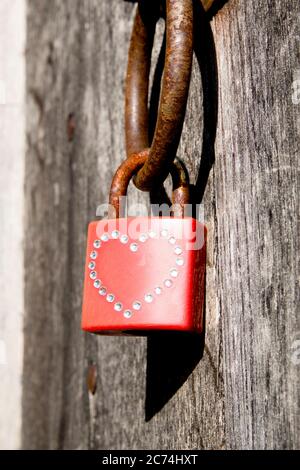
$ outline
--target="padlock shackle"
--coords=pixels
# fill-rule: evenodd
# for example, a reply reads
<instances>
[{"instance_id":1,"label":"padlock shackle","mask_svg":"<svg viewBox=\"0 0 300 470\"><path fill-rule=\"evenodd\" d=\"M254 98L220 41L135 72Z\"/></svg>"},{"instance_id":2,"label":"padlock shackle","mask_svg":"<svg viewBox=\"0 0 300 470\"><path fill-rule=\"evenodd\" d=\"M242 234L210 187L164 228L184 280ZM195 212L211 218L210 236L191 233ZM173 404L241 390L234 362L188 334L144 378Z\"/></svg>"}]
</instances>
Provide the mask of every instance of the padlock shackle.
<instances>
[{"instance_id":1,"label":"padlock shackle","mask_svg":"<svg viewBox=\"0 0 300 470\"><path fill-rule=\"evenodd\" d=\"M150 149L146 149L138 153L133 154L119 166L112 181L109 198L109 218L120 218L120 198L127 195L127 189L131 179L144 164L149 155ZM172 194L172 203L174 207L175 215L178 217L184 217L184 206L189 203L189 183L187 173L182 163L179 159L176 159L174 163L172 164L170 173L172 178L173 189Z\"/></svg>"}]
</instances>

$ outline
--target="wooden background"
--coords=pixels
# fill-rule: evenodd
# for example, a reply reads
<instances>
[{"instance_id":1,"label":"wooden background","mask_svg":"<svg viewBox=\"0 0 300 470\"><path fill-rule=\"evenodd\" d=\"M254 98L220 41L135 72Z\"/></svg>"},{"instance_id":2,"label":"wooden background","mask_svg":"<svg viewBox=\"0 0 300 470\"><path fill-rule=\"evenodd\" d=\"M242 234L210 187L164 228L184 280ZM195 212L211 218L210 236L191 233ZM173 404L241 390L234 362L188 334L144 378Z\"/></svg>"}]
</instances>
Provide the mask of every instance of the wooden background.
<instances>
[{"instance_id":1,"label":"wooden background","mask_svg":"<svg viewBox=\"0 0 300 470\"><path fill-rule=\"evenodd\" d=\"M218 3L210 17L205 16L196 0L195 55L187 115L178 155L186 162L193 185L194 202L202 202L209 233L207 275L205 340L189 341L183 337L129 338L96 337L80 331L83 274L87 223L94 219L97 205L107 201L109 185L115 169L124 158L124 81L134 6L121 0L28 0L27 34L27 115L25 267L25 345L23 399L23 448L170 449L283 449L300 447L299 426L299 374L300 370L299 277L299 105L293 93L293 85L300 68L299 0L232 0ZM87 390L86 379L90 364L97 366L97 390L94 396ZM160 24L155 48L157 57L163 30ZM132 203L144 198L137 191L131 190Z\"/></svg>"}]
</instances>

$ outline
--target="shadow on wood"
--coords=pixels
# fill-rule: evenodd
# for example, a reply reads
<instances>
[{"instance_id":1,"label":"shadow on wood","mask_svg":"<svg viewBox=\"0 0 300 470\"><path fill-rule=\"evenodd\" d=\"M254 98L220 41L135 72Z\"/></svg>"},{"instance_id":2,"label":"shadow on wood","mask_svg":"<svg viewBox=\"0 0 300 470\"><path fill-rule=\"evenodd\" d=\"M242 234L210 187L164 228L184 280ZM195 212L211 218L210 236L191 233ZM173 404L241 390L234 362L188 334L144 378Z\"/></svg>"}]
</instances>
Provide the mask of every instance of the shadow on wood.
<instances>
[{"instance_id":1,"label":"shadow on wood","mask_svg":"<svg viewBox=\"0 0 300 470\"><path fill-rule=\"evenodd\" d=\"M201 204L207 183L210 171L215 161L215 144L218 114L218 77L216 55L214 40L210 24L208 18L200 4L195 4L195 9L194 50L199 66L201 74L203 93L203 140L200 164L197 179L195 185L191 187L191 195L192 203L197 204ZM220 9L226 2L217 2L214 6L214 15L217 11L217 3Z\"/></svg>"},{"instance_id":2,"label":"shadow on wood","mask_svg":"<svg viewBox=\"0 0 300 470\"><path fill-rule=\"evenodd\" d=\"M148 338L147 354L147 374L146 391L145 414L146 421L150 421L155 414L159 412L185 382L202 357L204 348L204 338L205 334L199 335L191 335L190 333L170 332L163 332L153 335Z\"/></svg>"}]
</instances>

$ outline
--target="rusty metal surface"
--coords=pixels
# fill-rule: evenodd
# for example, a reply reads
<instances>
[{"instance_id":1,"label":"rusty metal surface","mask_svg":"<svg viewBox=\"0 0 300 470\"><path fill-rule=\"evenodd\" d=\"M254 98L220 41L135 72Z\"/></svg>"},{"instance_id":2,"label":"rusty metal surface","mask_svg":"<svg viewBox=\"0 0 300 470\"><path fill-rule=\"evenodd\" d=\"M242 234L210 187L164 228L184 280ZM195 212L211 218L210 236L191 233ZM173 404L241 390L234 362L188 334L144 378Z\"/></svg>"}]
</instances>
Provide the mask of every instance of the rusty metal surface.
<instances>
[{"instance_id":1,"label":"rusty metal surface","mask_svg":"<svg viewBox=\"0 0 300 470\"><path fill-rule=\"evenodd\" d=\"M174 160L182 129L189 87L193 48L193 0L166 0L166 56L159 110L155 132L148 159L138 173L135 179L135 185L140 189L146 191L150 190L154 184L163 183L170 170L170 164ZM157 19L157 9L151 20L143 21L143 9L147 7L147 0L141 0L139 4L130 47L126 89L126 131L127 153L128 158L134 150L134 152L143 150L148 142L148 98L149 68L154 31L153 26Z\"/></svg>"},{"instance_id":2,"label":"rusty metal surface","mask_svg":"<svg viewBox=\"0 0 300 470\"><path fill-rule=\"evenodd\" d=\"M173 189L172 196L173 210L174 216L179 217L184 217L184 206L190 202L189 178L186 169L184 165L180 160L176 158L171 166L170 172L172 179L172 183Z\"/></svg>"},{"instance_id":3,"label":"rusty metal surface","mask_svg":"<svg viewBox=\"0 0 300 470\"><path fill-rule=\"evenodd\" d=\"M126 196L129 183L134 174L143 166L148 157L149 153L149 148L139 153L133 154L123 162L121 164L117 170L112 181L109 198L109 203L110 207L109 212L109 218L119 218L121 212L120 203L120 199L122 196Z\"/></svg>"},{"instance_id":4,"label":"rusty metal surface","mask_svg":"<svg viewBox=\"0 0 300 470\"><path fill-rule=\"evenodd\" d=\"M130 43L126 81L125 127L126 147L127 157L144 149L149 147L148 130L148 99L149 77L151 62L151 54L156 23L159 17L159 0L153 0L152 2L144 1L140 2L137 9Z\"/></svg>"},{"instance_id":5,"label":"rusty metal surface","mask_svg":"<svg viewBox=\"0 0 300 470\"><path fill-rule=\"evenodd\" d=\"M209 9L216 0L200 0L205 11L209 10ZM123 1L133 3L137 3L141 0L125 0ZM152 3L151 0L150 1L149 3Z\"/></svg>"},{"instance_id":6,"label":"rusty metal surface","mask_svg":"<svg viewBox=\"0 0 300 470\"><path fill-rule=\"evenodd\" d=\"M146 149L141 152L132 155L120 165L116 172L111 185L109 200L110 207L109 214L109 218L119 218L121 214L120 199L122 196L126 196L129 183L132 178L145 163L149 157L150 149ZM184 213L184 206L189 203L189 183L187 174L181 161L176 159L171 165L171 174L173 186L172 198L172 202L175 209L175 215L178 217L183 217Z\"/></svg>"},{"instance_id":7,"label":"rusty metal surface","mask_svg":"<svg viewBox=\"0 0 300 470\"><path fill-rule=\"evenodd\" d=\"M209 10L209 9L215 1L216 0L201 0L201 2L205 11Z\"/></svg>"},{"instance_id":8,"label":"rusty metal surface","mask_svg":"<svg viewBox=\"0 0 300 470\"><path fill-rule=\"evenodd\" d=\"M93 395L95 395L97 388L97 368L95 364L91 364L88 369L87 380L87 385L89 392Z\"/></svg>"}]
</instances>

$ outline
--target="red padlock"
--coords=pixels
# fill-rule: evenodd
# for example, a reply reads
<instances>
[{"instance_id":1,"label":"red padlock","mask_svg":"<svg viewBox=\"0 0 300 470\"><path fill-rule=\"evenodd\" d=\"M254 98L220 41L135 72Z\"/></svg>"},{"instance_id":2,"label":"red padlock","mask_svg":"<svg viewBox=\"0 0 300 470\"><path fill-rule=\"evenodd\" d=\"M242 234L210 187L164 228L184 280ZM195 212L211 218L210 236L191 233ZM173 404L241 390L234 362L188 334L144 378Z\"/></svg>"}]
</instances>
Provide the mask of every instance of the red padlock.
<instances>
[{"instance_id":1,"label":"red padlock","mask_svg":"<svg viewBox=\"0 0 300 470\"><path fill-rule=\"evenodd\" d=\"M126 196L129 180L146 159L140 154L132 157L121 165L115 176L112 186L110 201L115 210L116 218L92 222L89 226L87 248L82 321L83 330L99 334L122 335L126 334L146 335L154 331L169 330L201 333L202 327L204 296L205 272L206 227L192 217L141 217L119 218L119 196ZM188 203L188 186L182 183L184 173L177 174L173 166L173 184L179 179L179 183L173 192L173 203L179 203L179 208Z\"/></svg>"}]
</instances>

